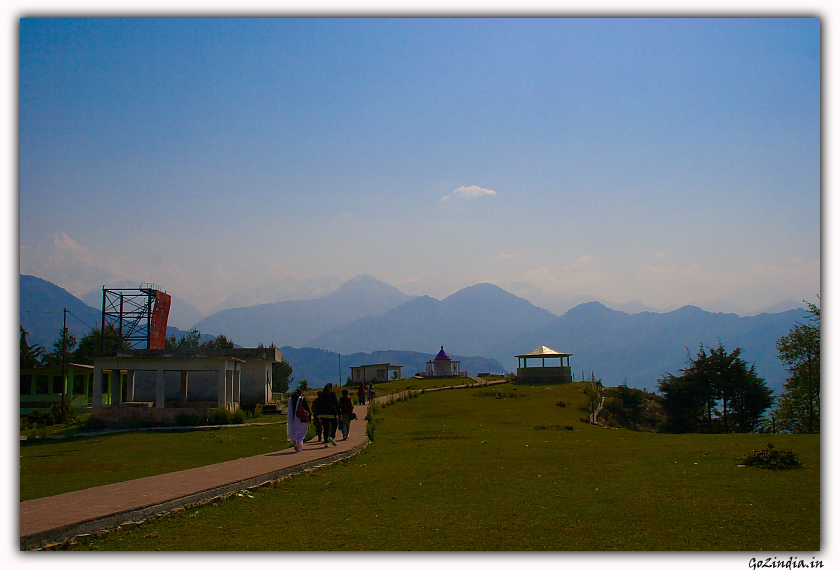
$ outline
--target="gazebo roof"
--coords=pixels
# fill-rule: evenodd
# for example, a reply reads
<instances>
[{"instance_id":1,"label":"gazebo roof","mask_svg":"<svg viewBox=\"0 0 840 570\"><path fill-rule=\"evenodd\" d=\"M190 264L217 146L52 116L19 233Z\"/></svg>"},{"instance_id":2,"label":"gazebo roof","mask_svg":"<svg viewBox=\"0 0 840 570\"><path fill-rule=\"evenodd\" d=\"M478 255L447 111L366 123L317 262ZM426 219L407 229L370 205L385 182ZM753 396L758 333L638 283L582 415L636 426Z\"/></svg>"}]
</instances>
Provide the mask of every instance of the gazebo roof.
<instances>
[{"instance_id":1,"label":"gazebo roof","mask_svg":"<svg viewBox=\"0 0 840 570\"><path fill-rule=\"evenodd\" d=\"M444 351L443 346L441 346L441 348L440 352L436 355L435 360L451 360L449 355Z\"/></svg>"},{"instance_id":2,"label":"gazebo roof","mask_svg":"<svg viewBox=\"0 0 840 570\"><path fill-rule=\"evenodd\" d=\"M518 358L535 357L566 357L573 355L569 353L562 353L554 350L545 346L541 346L527 353L515 356Z\"/></svg>"}]
</instances>

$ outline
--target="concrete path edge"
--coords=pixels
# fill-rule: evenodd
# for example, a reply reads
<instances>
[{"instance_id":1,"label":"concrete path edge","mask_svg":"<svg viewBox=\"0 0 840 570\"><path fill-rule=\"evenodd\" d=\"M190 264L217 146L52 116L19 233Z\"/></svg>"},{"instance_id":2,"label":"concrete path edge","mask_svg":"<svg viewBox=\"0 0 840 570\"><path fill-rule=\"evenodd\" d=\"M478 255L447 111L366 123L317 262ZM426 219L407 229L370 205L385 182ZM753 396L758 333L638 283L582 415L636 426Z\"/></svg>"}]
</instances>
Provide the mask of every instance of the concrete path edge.
<instances>
[{"instance_id":1,"label":"concrete path edge","mask_svg":"<svg viewBox=\"0 0 840 570\"><path fill-rule=\"evenodd\" d=\"M351 458L363 450L370 443L366 437L362 442L348 450L325 457L267 473L189 495L173 500L138 509L129 510L99 518L80 522L34 534L20 537L20 550L33 550L61 543L76 538L101 531L115 529L120 526L129 524L134 525L143 522L152 517L160 517L189 508L209 503L247 489L251 489L287 478L301 472L324 467Z\"/></svg>"}]
</instances>

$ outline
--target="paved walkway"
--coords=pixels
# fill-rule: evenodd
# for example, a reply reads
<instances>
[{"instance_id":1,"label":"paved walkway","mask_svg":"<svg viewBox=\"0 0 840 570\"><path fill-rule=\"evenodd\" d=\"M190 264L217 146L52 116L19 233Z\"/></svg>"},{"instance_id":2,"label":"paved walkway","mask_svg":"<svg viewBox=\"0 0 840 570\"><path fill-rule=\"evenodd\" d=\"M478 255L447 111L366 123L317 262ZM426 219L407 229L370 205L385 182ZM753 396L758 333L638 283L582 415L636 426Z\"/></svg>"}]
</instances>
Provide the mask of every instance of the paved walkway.
<instances>
[{"instance_id":1,"label":"paved walkway","mask_svg":"<svg viewBox=\"0 0 840 570\"><path fill-rule=\"evenodd\" d=\"M337 446L326 447L317 441L306 442L301 453L288 448L266 454L170 473L86 489L49 497L20 502L20 544L22 551L37 548L101 530L133 526L149 518L189 506L199 504L272 481L284 478L304 470L320 467L353 456L367 446L366 425L367 406L357 405L355 409L358 419L352 422L348 440L343 441L338 430ZM430 391L476 387L470 383L465 385L426 389ZM502 380L488 382L484 379L474 378L478 385L486 386L507 382ZM376 400L383 403L397 399L400 394L378 396ZM285 438L280 444L285 447Z\"/></svg>"},{"instance_id":2,"label":"paved walkway","mask_svg":"<svg viewBox=\"0 0 840 570\"><path fill-rule=\"evenodd\" d=\"M356 406L355 411L359 419L352 422L348 440L343 441L338 429L337 445L327 447L316 441L306 442L301 453L289 448L261 455L170 473L127 481L20 502L20 546L23 551L63 541L84 534L111 528L131 526L148 518L187 506L201 503L289 476L304 470L319 467L353 456L367 445L366 423L367 406Z\"/></svg>"}]
</instances>

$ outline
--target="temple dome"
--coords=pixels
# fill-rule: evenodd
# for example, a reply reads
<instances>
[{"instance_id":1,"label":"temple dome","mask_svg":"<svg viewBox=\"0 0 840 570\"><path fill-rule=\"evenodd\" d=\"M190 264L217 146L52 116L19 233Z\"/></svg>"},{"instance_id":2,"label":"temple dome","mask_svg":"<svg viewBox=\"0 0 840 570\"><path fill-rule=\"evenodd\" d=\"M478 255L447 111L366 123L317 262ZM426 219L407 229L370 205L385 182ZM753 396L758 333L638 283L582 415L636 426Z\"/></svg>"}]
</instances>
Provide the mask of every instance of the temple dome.
<instances>
[{"instance_id":1,"label":"temple dome","mask_svg":"<svg viewBox=\"0 0 840 570\"><path fill-rule=\"evenodd\" d=\"M449 355L444 351L443 346L444 345L441 345L441 349L439 353L436 355L435 360L451 360Z\"/></svg>"}]
</instances>

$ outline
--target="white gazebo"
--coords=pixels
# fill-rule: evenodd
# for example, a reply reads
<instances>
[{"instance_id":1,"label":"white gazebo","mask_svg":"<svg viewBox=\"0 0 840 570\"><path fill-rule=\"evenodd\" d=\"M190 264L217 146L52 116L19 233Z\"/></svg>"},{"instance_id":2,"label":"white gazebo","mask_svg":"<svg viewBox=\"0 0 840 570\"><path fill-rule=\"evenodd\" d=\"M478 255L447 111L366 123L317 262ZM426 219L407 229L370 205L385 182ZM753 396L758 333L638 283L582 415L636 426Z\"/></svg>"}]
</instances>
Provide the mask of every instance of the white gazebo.
<instances>
[{"instance_id":1,"label":"white gazebo","mask_svg":"<svg viewBox=\"0 0 840 570\"><path fill-rule=\"evenodd\" d=\"M517 370L517 381L523 383L567 383L572 382L572 375L570 361L572 354L560 352L545 346L541 346L529 352L516 356L519 360L519 366ZM535 366L534 360L539 360L540 364ZM530 359L532 363L531 367L527 366ZM546 367L546 359L550 361Z\"/></svg>"}]
</instances>

